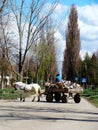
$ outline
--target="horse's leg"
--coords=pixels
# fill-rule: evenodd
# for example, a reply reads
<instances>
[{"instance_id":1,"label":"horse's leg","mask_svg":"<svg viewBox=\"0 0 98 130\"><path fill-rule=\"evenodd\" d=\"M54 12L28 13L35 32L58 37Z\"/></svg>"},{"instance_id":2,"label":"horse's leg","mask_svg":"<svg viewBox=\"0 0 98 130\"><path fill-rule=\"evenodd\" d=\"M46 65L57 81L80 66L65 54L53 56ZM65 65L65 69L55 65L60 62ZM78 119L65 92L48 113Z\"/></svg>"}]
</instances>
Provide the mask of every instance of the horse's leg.
<instances>
[{"instance_id":1,"label":"horse's leg","mask_svg":"<svg viewBox=\"0 0 98 130\"><path fill-rule=\"evenodd\" d=\"M20 96L20 101L24 101L23 102L25 101L25 97L23 97L22 93Z\"/></svg>"},{"instance_id":2,"label":"horse's leg","mask_svg":"<svg viewBox=\"0 0 98 130\"><path fill-rule=\"evenodd\" d=\"M38 103L40 100L40 95L38 95Z\"/></svg>"},{"instance_id":3,"label":"horse's leg","mask_svg":"<svg viewBox=\"0 0 98 130\"><path fill-rule=\"evenodd\" d=\"M23 98L23 94L21 90L20 92L20 100L21 102Z\"/></svg>"},{"instance_id":4,"label":"horse's leg","mask_svg":"<svg viewBox=\"0 0 98 130\"><path fill-rule=\"evenodd\" d=\"M23 98L23 102L25 102L25 98Z\"/></svg>"},{"instance_id":5,"label":"horse's leg","mask_svg":"<svg viewBox=\"0 0 98 130\"><path fill-rule=\"evenodd\" d=\"M35 97L36 97L34 93L34 97L32 101L33 103L35 101Z\"/></svg>"},{"instance_id":6,"label":"horse's leg","mask_svg":"<svg viewBox=\"0 0 98 130\"><path fill-rule=\"evenodd\" d=\"M20 101L22 101L22 94L20 94Z\"/></svg>"},{"instance_id":7,"label":"horse's leg","mask_svg":"<svg viewBox=\"0 0 98 130\"><path fill-rule=\"evenodd\" d=\"M26 91L22 90L20 96L20 101L25 102L25 92Z\"/></svg>"},{"instance_id":8,"label":"horse's leg","mask_svg":"<svg viewBox=\"0 0 98 130\"><path fill-rule=\"evenodd\" d=\"M40 95L38 94L36 95L34 95L34 97L32 101L32 102L35 101L36 96L38 96L38 100L37 100L39 103L40 99Z\"/></svg>"},{"instance_id":9,"label":"horse's leg","mask_svg":"<svg viewBox=\"0 0 98 130\"><path fill-rule=\"evenodd\" d=\"M41 91L41 89L38 89L38 94L37 92L38 99L38 103L40 101Z\"/></svg>"},{"instance_id":10,"label":"horse's leg","mask_svg":"<svg viewBox=\"0 0 98 130\"><path fill-rule=\"evenodd\" d=\"M25 91L23 90L21 95L22 99L21 97L22 102L25 102Z\"/></svg>"}]
</instances>

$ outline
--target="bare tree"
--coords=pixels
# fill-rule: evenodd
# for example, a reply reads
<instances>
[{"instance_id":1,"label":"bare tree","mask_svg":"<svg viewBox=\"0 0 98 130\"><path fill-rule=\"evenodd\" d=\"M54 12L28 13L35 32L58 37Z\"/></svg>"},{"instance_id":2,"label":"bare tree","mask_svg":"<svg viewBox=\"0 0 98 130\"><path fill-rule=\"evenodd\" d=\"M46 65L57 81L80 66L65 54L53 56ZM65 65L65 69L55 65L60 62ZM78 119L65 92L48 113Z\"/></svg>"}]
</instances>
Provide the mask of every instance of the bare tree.
<instances>
[{"instance_id":1,"label":"bare tree","mask_svg":"<svg viewBox=\"0 0 98 130\"><path fill-rule=\"evenodd\" d=\"M0 0L0 14L1 14L3 10L5 5L6 5L7 1L8 0Z\"/></svg>"},{"instance_id":2,"label":"bare tree","mask_svg":"<svg viewBox=\"0 0 98 130\"><path fill-rule=\"evenodd\" d=\"M11 48L12 48L10 45L10 41L9 36L7 30L7 28L9 20L9 16L5 16L1 15L0 20L0 64L1 62L0 67L1 81L1 82L2 89L5 84L4 81L4 77L9 74L11 73L9 73L10 69L10 64L8 58L9 53Z\"/></svg>"},{"instance_id":3,"label":"bare tree","mask_svg":"<svg viewBox=\"0 0 98 130\"><path fill-rule=\"evenodd\" d=\"M45 26L44 25L42 29L41 27L40 35L40 39L38 43L35 47L31 48L31 50L33 53L33 61L34 69L33 73L35 70L35 78L37 83L40 79L46 81L52 81L55 76L57 71L56 60L55 50L54 43L54 30L52 26L52 20L51 22L50 18L48 18L46 23Z\"/></svg>"},{"instance_id":4,"label":"bare tree","mask_svg":"<svg viewBox=\"0 0 98 130\"><path fill-rule=\"evenodd\" d=\"M43 10L45 7L45 2L42 0L31 0L31 3L27 6L29 6L27 9L26 4L26 0L20 0L20 4L17 3L17 0L10 0L10 6L15 17L17 25L19 37L19 47L16 49L18 49L19 59L19 73L21 77L19 78L22 79L22 77L23 69L26 57L27 54L32 45L32 44L36 43L39 37L39 33L44 24L45 24L48 17L49 16L51 15L57 4L57 1L55 0L54 2L47 13L47 14L42 15L43 11ZM25 37L25 46L24 43L23 38ZM26 36L23 35L27 34L26 35Z\"/></svg>"},{"instance_id":5,"label":"bare tree","mask_svg":"<svg viewBox=\"0 0 98 130\"><path fill-rule=\"evenodd\" d=\"M63 74L65 74L66 79L73 81L74 81L74 79L77 74L78 68L78 64L80 56L79 54L80 50L80 33L78 27L78 17L77 10L75 5L72 5L70 12L69 18L68 25L66 33L66 49L64 53L64 57L63 70Z\"/></svg>"}]
</instances>

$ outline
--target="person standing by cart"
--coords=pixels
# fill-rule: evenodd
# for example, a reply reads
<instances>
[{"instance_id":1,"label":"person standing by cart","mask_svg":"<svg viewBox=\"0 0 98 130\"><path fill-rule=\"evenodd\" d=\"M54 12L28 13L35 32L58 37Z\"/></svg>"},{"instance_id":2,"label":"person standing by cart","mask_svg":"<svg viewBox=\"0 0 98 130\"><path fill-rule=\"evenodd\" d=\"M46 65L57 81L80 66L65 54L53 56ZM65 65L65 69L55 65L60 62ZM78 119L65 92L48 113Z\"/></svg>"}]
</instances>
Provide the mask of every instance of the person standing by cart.
<instances>
[{"instance_id":1,"label":"person standing by cart","mask_svg":"<svg viewBox=\"0 0 98 130\"><path fill-rule=\"evenodd\" d=\"M56 80L55 78L57 86L61 89L63 88L62 81L60 74L58 73L56 76Z\"/></svg>"},{"instance_id":2,"label":"person standing by cart","mask_svg":"<svg viewBox=\"0 0 98 130\"><path fill-rule=\"evenodd\" d=\"M56 75L56 82L61 82L61 77L59 73Z\"/></svg>"}]
</instances>

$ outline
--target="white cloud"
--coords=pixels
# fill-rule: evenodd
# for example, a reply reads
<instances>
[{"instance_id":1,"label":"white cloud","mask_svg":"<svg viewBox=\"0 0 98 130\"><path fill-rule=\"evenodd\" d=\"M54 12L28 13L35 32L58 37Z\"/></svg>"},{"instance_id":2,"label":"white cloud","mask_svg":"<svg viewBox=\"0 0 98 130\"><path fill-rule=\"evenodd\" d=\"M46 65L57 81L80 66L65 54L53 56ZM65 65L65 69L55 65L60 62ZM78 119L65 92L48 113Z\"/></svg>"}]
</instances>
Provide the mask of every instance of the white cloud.
<instances>
[{"instance_id":1,"label":"white cloud","mask_svg":"<svg viewBox=\"0 0 98 130\"><path fill-rule=\"evenodd\" d=\"M86 50L82 50L81 49L80 54L83 61L86 55L87 52L89 56L92 56L92 54L89 50L88 53Z\"/></svg>"},{"instance_id":2,"label":"white cloud","mask_svg":"<svg viewBox=\"0 0 98 130\"><path fill-rule=\"evenodd\" d=\"M91 41L98 40L98 26L94 26L89 24L90 23L85 23L81 20L79 20L79 25L80 31L81 39L88 40L93 40Z\"/></svg>"},{"instance_id":3,"label":"white cloud","mask_svg":"<svg viewBox=\"0 0 98 130\"><path fill-rule=\"evenodd\" d=\"M61 19L61 17L65 15L66 12L64 11L68 10L68 6L60 4L57 4L53 11L52 15L51 15L54 21L55 20ZM51 9L51 5L52 4L48 3L44 5L46 6L43 8L43 12L46 13L50 10L48 9Z\"/></svg>"},{"instance_id":4,"label":"white cloud","mask_svg":"<svg viewBox=\"0 0 98 130\"><path fill-rule=\"evenodd\" d=\"M81 40L81 51L83 52L82 50L84 50L89 53L89 52L92 53L94 53L97 49L98 51L98 5L93 4L91 5L87 5L82 7L78 7L79 24L80 32Z\"/></svg>"},{"instance_id":5,"label":"white cloud","mask_svg":"<svg viewBox=\"0 0 98 130\"><path fill-rule=\"evenodd\" d=\"M55 17L54 16L55 20L63 18L61 17L64 16L66 14L66 10L68 10L68 6L63 5L59 4L58 4L53 13L53 17L54 15Z\"/></svg>"},{"instance_id":6,"label":"white cloud","mask_svg":"<svg viewBox=\"0 0 98 130\"><path fill-rule=\"evenodd\" d=\"M65 47L65 39L64 41L63 37L59 31L56 31L56 32L54 36L56 40L55 39L55 44L56 50L57 58L60 58L58 60L62 61L63 59L63 54Z\"/></svg>"},{"instance_id":7,"label":"white cloud","mask_svg":"<svg viewBox=\"0 0 98 130\"><path fill-rule=\"evenodd\" d=\"M88 5L81 7L77 7L78 12L80 20L81 18L82 20L83 21L86 23L89 23L91 25L98 26L98 4L91 4L93 5Z\"/></svg>"}]
</instances>

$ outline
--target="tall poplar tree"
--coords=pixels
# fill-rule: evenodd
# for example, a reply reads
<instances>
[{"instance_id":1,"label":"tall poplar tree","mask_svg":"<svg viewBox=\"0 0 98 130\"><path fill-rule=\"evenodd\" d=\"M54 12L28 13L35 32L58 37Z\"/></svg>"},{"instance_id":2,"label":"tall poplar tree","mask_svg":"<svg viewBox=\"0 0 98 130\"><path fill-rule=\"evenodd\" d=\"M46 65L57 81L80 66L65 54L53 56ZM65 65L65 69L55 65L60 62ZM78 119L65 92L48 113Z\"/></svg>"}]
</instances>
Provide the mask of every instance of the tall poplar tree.
<instances>
[{"instance_id":1,"label":"tall poplar tree","mask_svg":"<svg viewBox=\"0 0 98 130\"><path fill-rule=\"evenodd\" d=\"M78 28L78 15L77 10L75 5L72 5L69 16L69 19L67 27L66 36L66 48L64 54L63 70L63 74L65 78L66 76L67 81L68 80L74 81L75 76L77 76L78 69L78 65L80 57L79 55L80 49L80 32Z\"/></svg>"}]
</instances>

